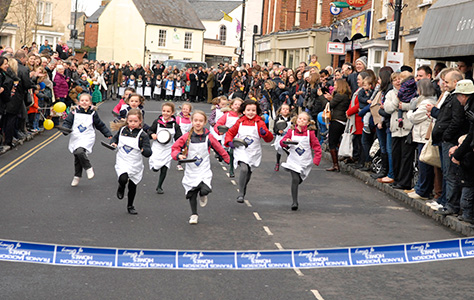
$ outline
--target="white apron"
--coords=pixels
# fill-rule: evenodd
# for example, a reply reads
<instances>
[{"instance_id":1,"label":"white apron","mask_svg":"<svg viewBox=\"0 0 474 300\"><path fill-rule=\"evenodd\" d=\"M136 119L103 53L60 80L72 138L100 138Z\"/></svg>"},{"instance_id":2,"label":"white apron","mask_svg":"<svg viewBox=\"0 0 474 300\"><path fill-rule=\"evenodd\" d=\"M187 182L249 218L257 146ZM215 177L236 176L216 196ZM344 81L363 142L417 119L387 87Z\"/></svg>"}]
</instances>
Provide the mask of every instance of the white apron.
<instances>
[{"instance_id":1,"label":"white apron","mask_svg":"<svg viewBox=\"0 0 474 300\"><path fill-rule=\"evenodd\" d=\"M176 82L175 95L177 97L181 97L183 93L182 90L181 83Z\"/></svg>"},{"instance_id":2,"label":"white apron","mask_svg":"<svg viewBox=\"0 0 474 300\"><path fill-rule=\"evenodd\" d=\"M148 86L147 85L144 89L144 96L147 97L151 97L152 88Z\"/></svg>"},{"instance_id":3,"label":"white apron","mask_svg":"<svg viewBox=\"0 0 474 300\"><path fill-rule=\"evenodd\" d=\"M135 80L130 80L128 84L128 87L135 88Z\"/></svg>"},{"instance_id":4,"label":"white apron","mask_svg":"<svg viewBox=\"0 0 474 300\"><path fill-rule=\"evenodd\" d=\"M173 128L168 128L158 127L157 131L166 130L170 132L171 136L170 141L166 144L162 144L155 140L152 140L152 154L149 159L150 169L154 169L157 170L164 166L170 168L172 156L171 158L171 150L174 138L175 132L174 125Z\"/></svg>"},{"instance_id":5,"label":"white apron","mask_svg":"<svg viewBox=\"0 0 474 300\"><path fill-rule=\"evenodd\" d=\"M289 120L288 119L286 128L283 130L283 134L276 134L274 142L274 147L277 152L278 153L282 155L285 153L280 144L280 142L283 138L287 132L291 125L291 120Z\"/></svg>"},{"instance_id":6,"label":"white apron","mask_svg":"<svg viewBox=\"0 0 474 300\"><path fill-rule=\"evenodd\" d=\"M72 128L73 130L70 136L69 144L68 149L72 154L77 148L81 147L85 148L88 154L92 153L92 149L94 145L96 136L94 127L93 126L93 116L95 112L91 114L79 113L76 112L74 116L74 120Z\"/></svg>"},{"instance_id":7,"label":"white apron","mask_svg":"<svg viewBox=\"0 0 474 300\"><path fill-rule=\"evenodd\" d=\"M156 81L156 84L154 90L154 94L156 94L160 95L161 93L161 79L160 81Z\"/></svg>"},{"instance_id":8,"label":"white apron","mask_svg":"<svg viewBox=\"0 0 474 300\"><path fill-rule=\"evenodd\" d=\"M128 174L129 178L134 184L138 184L142 180L143 172L144 168L142 155L141 150L139 147L139 139L141 134L144 130L140 130L139 134L135 138L121 135L124 128L121 128L119 136L119 142L117 147L118 151L117 150L115 169L118 177L126 172Z\"/></svg>"},{"instance_id":9,"label":"white apron","mask_svg":"<svg viewBox=\"0 0 474 300\"><path fill-rule=\"evenodd\" d=\"M235 124L239 119L239 117L230 116L230 114L228 114L226 120L225 126L229 128L229 130L232 126L236 125ZM225 134L223 134L222 137L222 141L225 141Z\"/></svg>"},{"instance_id":10,"label":"white apron","mask_svg":"<svg viewBox=\"0 0 474 300\"><path fill-rule=\"evenodd\" d=\"M173 81L167 81L166 84L166 95L171 96L172 96L174 91L173 90Z\"/></svg>"},{"instance_id":11,"label":"white apron","mask_svg":"<svg viewBox=\"0 0 474 300\"><path fill-rule=\"evenodd\" d=\"M209 128L212 135L220 142L222 141L222 136L217 133L214 128L214 126L210 126L210 128ZM219 120L224 114L221 110L220 108L216 108L216 112L215 121Z\"/></svg>"},{"instance_id":12,"label":"white apron","mask_svg":"<svg viewBox=\"0 0 474 300\"><path fill-rule=\"evenodd\" d=\"M191 129L192 125L192 123L185 123L181 120L184 120L184 118L180 117L179 116L180 120L180 124L179 124L181 131L183 134L187 132Z\"/></svg>"},{"instance_id":13,"label":"white apron","mask_svg":"<svg viewBox=\"0 0 474 300\"><path fill-rule=\"evenodd\" d=\"M236 147L234 150L234 167L236 170L239 161L243 162L249 165L252 170L259 167L261 160L262 156L262 152L260 142L260 136L259 136L257 123L253 126L245 126L241 124L239 127L238 133L236 137L243 139L248 143L248 147L246 148L243 146Z\"/></svg>"},{"instance_id":14,"label":"white apron","mask_svg":"<svg viewBox=\"0 0 474 300\"><path fill-rule=\"evenodd\" d=\"M302 180L305 180L309 174L312 168L313 160L310 142L310 135L308 130L306 136L295 136L293 130L291 140L300 143L297 145L290 145L289 155L286 162L282 163L282 167L289 170L292 170L300 174Z\"/></svg>"},{"instance_id":15,"label":"white apron","mask_svg":"<svg viewBox=\"0 0 474 300\"><path fill-rule=\"evenodd\" d=\"M198 160L193 163L185 163L185 169L184 176L182 182L186 194L193 188L198 186L203 181L208 187L212 189L211 185L212 175L210 164L209 152L208 147L208 141L209 137L207 136L204 143L190 143L189 145L187 158L197 158Z\"/></svg>"}]
</instances>

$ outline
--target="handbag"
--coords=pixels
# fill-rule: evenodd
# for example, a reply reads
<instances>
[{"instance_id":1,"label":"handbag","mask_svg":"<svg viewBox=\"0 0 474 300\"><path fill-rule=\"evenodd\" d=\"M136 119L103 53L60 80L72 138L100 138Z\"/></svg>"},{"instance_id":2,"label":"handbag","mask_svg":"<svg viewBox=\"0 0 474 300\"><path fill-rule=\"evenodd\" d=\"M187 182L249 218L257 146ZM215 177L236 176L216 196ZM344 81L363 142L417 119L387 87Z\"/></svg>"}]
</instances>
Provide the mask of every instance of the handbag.
<instances>
[{"instance_id":1,"label":"handbag","mask_svg":"<svg viewBox=\"0 0 474 300\"><path fill-rule=\"evenodd\" d=\"M431 137L425 145L424 145L420 154L419 159L422 162L430 165L436 167L441 168L441 161L439 151L439 147L437 146L432 145L432 140Z\"/></svg>"},{"instance_id":2,"label":"handbag","mask_svg":"<svg viewBox=\"0 0 474 300\"><path fill-rule=\"evenodd\" d=\"M325 107L323 111L322 117L324 122L327 124L329 124L330 120L331 120L331 116L330 103L328 102Z\"/></svg>"},{"instance_id":3,"label":"handbag","mask_svg":"<svg viewBox=\"0 0 474 300\"><path fill-rule=\"evenodd\" d=\"M347 157L352 157L353 151L352 134L350 131L350 123L348 122L347 121L345 130L342 136L342 137L338 152L338 156Z\"/></svg>"}]
</instances>

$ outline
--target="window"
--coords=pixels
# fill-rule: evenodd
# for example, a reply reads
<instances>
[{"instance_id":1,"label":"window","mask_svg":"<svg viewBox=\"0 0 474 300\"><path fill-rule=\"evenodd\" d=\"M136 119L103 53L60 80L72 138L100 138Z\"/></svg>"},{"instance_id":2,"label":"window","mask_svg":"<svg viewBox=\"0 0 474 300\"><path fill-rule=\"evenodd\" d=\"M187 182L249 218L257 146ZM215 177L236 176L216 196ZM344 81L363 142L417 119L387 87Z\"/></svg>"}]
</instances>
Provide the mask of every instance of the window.
<instances>
[{"instance_id":1,"label":"window","mask_svg":"<svg viewBox=\"0 0 474 300\"><path fill-rule=\"evenodd\" d=\"M192 33L188 32L185 33L184 48L187 49L191 49L192 47Z\"/></svg>"},{"instance_id":2,"label":"window","mask_svg":"<svg viewBox=\"0 0 474 300\"><path fill-rule=\"evenodd\" d=\"M166 35L167 31L165 30L160 29L159 32L158 48L159 47L166 47Z\"/></svg>"},{"instance_id":3,"label":"window","mask_svg":"<svg viewBox=\"0 0 474 300\"><path fill-rule=\"evenodd\" d=\"M42 25L51 26L52 24L52 2L38 1L37 4L37 11L36 22L38 25Z\"/></svg>"},{"instance_id":4,"label":"window","mask_svg":"<svg viewBox=\"0 0 474 300\"><path fill-rule=\"evenodd\" d=\"M226 43L226 26L222 25L220 28L219 33L219 40L221 43L221 45L225 45Z\"/></svg>"}]
</instances>

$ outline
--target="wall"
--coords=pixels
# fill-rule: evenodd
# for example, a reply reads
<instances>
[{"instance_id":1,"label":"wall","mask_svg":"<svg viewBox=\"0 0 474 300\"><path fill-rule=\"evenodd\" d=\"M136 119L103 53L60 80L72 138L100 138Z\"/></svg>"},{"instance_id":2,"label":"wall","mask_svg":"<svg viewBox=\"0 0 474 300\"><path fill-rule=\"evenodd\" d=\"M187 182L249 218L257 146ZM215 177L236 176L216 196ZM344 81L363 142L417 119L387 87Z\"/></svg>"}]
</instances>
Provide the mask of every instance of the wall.
<instances>
[{"instance_id":1,"label":"wall","mask_svg":"<svg viewBox=\"0 0 474 300\"><path fill-rule=\"evenodd\" d=\"M84 29L84 34L85 32L84 39L84 45L91 48L95 48L97 47L98 39L98 34L99 24L97 23L87 23Z\"/></svg>"},{"instance_id":2,"label":"wall","mask_svg":"<svg viewBox=\"0 0 474 300\"><path fill-rule=\"evenodd\" d=\"M129 60L132 64L137 63L143 63L144 55L145 22L131 0L114 0L105 8L99 19L99 23L97 53L97 59L100 60L114 61L123 63Z\"/></svg>"}]
</instances>

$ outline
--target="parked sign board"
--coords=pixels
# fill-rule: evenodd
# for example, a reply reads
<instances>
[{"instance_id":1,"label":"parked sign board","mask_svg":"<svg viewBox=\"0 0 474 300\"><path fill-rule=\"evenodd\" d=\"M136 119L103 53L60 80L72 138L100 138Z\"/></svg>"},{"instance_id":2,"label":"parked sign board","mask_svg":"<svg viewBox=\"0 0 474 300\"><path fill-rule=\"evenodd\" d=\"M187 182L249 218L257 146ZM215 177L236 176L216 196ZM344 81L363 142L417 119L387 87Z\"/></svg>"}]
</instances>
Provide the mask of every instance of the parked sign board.
<instances>
[{"instance_id":1,"label":"parked sign board","mask_svg":"<svg viewBox=\"0 0 474 300\"><path fill-rule=\"evenodd\" d=\"M329 54L340 55L344 55L345 53L345 45L344 43L332 42L328 42L327 45L327 49L326 53Z\"/></svg>"}]
</instances>

